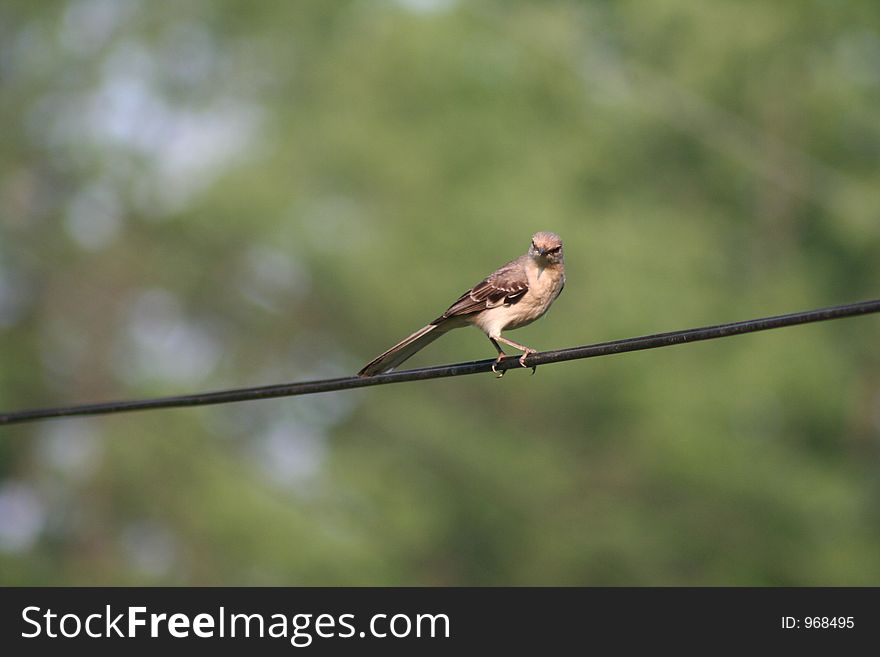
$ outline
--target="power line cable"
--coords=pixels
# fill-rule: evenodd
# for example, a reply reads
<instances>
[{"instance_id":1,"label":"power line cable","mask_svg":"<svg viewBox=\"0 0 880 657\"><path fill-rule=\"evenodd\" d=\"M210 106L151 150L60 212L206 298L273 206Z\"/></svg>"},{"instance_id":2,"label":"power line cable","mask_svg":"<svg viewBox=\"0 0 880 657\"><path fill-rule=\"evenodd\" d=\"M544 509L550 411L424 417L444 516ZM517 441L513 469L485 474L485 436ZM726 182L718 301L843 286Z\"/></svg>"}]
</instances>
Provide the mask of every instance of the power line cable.
<instances>
[{"instance_id":1,"label":"power line cable","mask_svg":"<svg viewBox=\"0 0 880 657\"><path fill-rule=\"evenodd\" d=\"M338 391L371 386L490 372L495 359L477 361L407 370L368 377L353 376L321 380L289 383L147 399L116 401L32 409L0 413L0 426L51 418L105 414L142 410L195 406ZM681 330L532 354L526 360L528 367L560 362L676 345L804 324L880 312L880 299L712 326ZM518 356L510 356L497 365L498 370L516 369L520 367Z\"/></svg>"}]
</instances>

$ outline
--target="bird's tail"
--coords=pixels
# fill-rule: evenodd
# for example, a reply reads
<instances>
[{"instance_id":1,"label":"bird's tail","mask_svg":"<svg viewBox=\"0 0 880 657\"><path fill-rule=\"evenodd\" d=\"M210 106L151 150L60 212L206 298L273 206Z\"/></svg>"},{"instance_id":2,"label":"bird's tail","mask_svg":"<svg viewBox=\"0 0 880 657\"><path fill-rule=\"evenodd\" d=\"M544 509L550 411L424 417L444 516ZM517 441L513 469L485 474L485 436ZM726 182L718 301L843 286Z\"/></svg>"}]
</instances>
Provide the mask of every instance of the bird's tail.
<instances>
[{"instance_id":1,"label":"bird's tail","mask_svg":"<svg viewBox=\"0 0 880 657\"><path fill-rule=\"evenodd\" d=\"M447 329L435 324L429 324L415 332L387 350L365 366L357 375L364 377L390 372L443 334Z\"/></svg>"}]
</instances>

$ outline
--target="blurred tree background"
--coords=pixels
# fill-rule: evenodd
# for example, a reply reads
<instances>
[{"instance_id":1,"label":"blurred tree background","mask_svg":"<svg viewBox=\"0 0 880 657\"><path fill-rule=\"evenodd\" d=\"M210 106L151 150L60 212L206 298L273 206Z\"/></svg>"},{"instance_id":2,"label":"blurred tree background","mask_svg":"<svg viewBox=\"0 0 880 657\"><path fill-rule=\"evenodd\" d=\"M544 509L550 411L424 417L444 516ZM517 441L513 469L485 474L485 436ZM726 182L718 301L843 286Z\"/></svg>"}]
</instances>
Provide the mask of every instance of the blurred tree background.
<instances>
[{"instance_id":1,"label":"blurred tree background","mask_svg":"<svg viewBox=\"0 0 880 657\"><path fill-rule=\"evenodd\" d=\"M491 269L524 251L534 230L557 230L566 242L568 286L546 319L510 336L544 350L878 297L880 268L880 6L875 2L473 2L442 0L260 2L108 0L4 1L0 18L0 410L179 393L345 375L430 319ZM501 381L485 375L270 401L45 422L0 429L0 584L571 585L880 585L880 356L877 318L868 317L659 350L511 372ZM414 366L492 357L491 344L471 328L445 337L409 362Z\"/></svg>"}]
</instances>

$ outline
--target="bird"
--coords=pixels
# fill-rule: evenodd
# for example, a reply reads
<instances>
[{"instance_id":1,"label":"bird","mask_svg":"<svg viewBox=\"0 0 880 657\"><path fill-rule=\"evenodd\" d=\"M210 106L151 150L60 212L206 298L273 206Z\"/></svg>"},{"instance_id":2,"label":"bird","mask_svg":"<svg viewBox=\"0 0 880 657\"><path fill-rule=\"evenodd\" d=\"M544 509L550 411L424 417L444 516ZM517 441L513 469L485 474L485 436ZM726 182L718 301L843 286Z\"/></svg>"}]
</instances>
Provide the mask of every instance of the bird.
<instances>
[{"instance_id":1,"label":"bird","mask_svg":"<svg viewBox=\"0 0 880 657\"><path fill-rule=\"evenodd\" d=\"M523 327L542 317L564 289L565 279L562 239L555 232L541 231L533 235L527 252L505 264L461 295L442 315L396 344L365 365L357 374L363 378L392 371L416 353L448 331L470 325L476 326L485 333L497 352L497 357L491 368L498 378L502 377L506 370L497 371L496 366L506 355L499 342L523 352L519 359L520 366L527 367L526 358L536 350L503 337L502 331ZM537 367L532 367L533 375Z\"/></svg>"}]
</instances>

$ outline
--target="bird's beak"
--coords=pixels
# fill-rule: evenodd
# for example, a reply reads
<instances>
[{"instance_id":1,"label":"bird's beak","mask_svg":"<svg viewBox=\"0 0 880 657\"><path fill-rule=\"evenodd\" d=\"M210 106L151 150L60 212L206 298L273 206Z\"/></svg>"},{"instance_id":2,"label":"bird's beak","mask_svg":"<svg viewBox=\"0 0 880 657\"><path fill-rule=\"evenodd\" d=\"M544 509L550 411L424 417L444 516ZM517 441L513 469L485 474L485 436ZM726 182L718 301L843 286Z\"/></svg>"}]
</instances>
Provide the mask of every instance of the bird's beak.
<instances>
[{"instance_id":1,"label":"bird's beak","mask_svg":"<svg viewBox=\"0 0 880 657\"><path fill-rule=\"evenodd\" d=\"M547 251L547 249L541 248L538 250L539 255L544 256L546 255Z\"/></svg>"}]
</instances>

